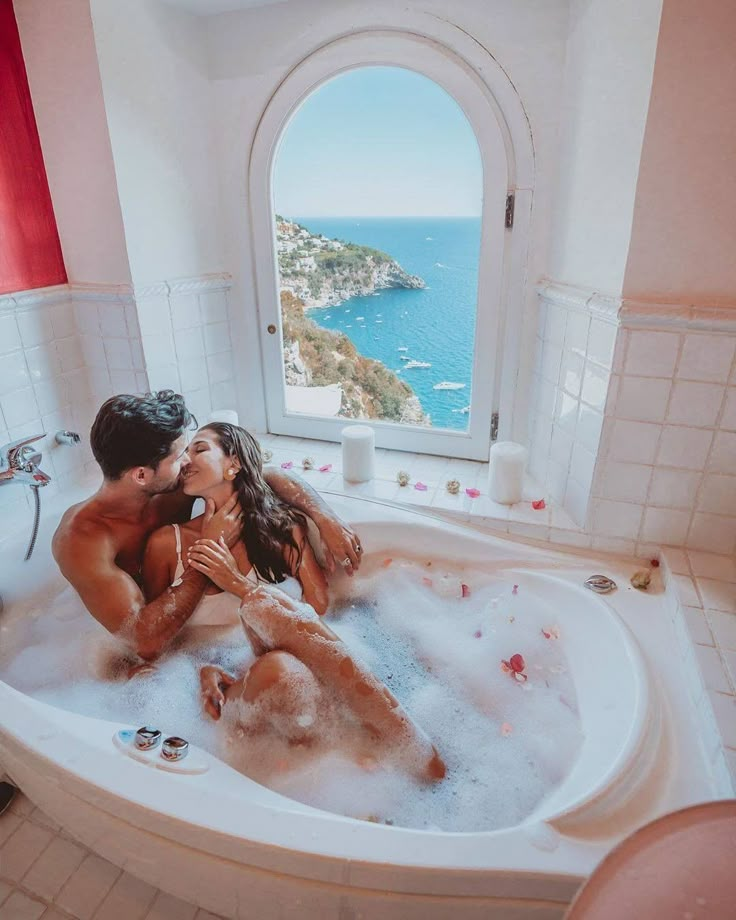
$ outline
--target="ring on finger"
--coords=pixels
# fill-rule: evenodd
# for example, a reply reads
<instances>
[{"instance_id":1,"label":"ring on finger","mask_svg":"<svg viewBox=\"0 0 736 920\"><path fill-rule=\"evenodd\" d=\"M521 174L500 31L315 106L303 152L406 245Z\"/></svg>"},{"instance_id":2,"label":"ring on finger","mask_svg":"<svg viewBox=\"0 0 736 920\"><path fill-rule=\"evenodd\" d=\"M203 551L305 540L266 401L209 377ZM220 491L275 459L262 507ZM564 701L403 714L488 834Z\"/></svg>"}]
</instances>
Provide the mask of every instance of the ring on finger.
<instances>
[{"instance_id":1,"label":"ring on finger","mask_svg":"<svg viewBox=\"0 0 736 920\"><path fill-rule=\"evenodd\" d=\"M342 562L342 566L344 567L348 567L352 565L352 562L349 556L346 556Z\"/></svg>"}]
</instances>

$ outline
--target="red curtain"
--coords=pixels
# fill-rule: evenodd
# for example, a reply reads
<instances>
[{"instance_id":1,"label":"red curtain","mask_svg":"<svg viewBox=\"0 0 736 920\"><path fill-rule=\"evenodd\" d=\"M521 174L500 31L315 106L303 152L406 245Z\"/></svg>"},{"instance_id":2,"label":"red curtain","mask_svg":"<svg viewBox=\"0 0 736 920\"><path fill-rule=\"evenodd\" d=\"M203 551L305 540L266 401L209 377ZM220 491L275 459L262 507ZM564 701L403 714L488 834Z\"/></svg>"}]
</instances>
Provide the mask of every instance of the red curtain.
<instances>
[{"instance_id":1,"label":"red curtain","mask_svg":"<svg viewBox=\"0 0 736 920\"><path fill-rule=\"evenodd\" d=\"M12 0L0 0L0 294L63 283L67 280L32 104Z\"/></svg>"}]
</instances>

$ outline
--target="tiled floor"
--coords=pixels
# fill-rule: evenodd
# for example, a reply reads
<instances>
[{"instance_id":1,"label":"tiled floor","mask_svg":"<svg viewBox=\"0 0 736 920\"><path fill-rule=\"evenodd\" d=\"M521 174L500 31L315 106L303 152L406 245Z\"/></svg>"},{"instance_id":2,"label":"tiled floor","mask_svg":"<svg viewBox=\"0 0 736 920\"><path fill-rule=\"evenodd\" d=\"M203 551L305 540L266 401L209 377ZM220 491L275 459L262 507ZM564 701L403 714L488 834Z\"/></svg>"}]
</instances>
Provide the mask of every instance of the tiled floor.
<instances>
[{"instance_id":1,"label":"tiled floor","mask_svg":"<svg viewBox=\"0 0 736 920\"><path fill-rule=\"evenodd\" d=\"M221 920L211 914L161 891L125 872L73 840L22 794L18 794L8 810L0 818L0 920Z\"/></svg>"}]
</instances>

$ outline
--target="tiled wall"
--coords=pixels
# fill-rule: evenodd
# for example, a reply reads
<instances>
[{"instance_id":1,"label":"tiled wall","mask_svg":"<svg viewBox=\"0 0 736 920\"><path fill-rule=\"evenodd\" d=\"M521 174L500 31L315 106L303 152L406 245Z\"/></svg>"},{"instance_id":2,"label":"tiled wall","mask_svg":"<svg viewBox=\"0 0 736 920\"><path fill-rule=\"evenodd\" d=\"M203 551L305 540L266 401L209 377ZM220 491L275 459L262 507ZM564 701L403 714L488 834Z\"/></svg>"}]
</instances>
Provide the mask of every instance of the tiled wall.
<instances>
[{"instance_id":1,"label":"tiled wall","mask_svg":"<svg viewBox=\"0 0 736 920\"><path fill-rule=\"evenodd\" d=\"M646 555L660 544L683 546L724 554L736 553L736 321L728 311L621 303L550 282L540 287L540 316L530 424L530 472L591 536L593 547Z\"/></svg>"},{"instance_id":2,"label":"tiled wall","mask_svg":"<svg viewBox=\"0 0 736 920\"><path fill-rule=\"evenodd\" d=\"M550 284L540 287L540 317L537 338L529 426L529 471L553 501L565 508L575 522L583 527L586 518L607 400L617 332L617 323L606 301L581 295Z\"/></svg>"},{"instance_id":3,"label":"tiled wall","mask_svg":"<svg viewBox=\"0 0 736 920\"><path fill-rule=\"evenodd\" d=\"M70 477L75 476L91 458L87 445L63 446L56 443L53 436L60 429L80 429L86 421L90 397L89 382L81 340L77 332L73 307L68 285L0 297L0 443L4 443L44 432L47 436L36 445L43 453L42 467L54 480L45 489L45 494L52 494ZM5 485L2 492L3 506L26 500L28 490L14 485Z\"/></svg>"}]
</instances>

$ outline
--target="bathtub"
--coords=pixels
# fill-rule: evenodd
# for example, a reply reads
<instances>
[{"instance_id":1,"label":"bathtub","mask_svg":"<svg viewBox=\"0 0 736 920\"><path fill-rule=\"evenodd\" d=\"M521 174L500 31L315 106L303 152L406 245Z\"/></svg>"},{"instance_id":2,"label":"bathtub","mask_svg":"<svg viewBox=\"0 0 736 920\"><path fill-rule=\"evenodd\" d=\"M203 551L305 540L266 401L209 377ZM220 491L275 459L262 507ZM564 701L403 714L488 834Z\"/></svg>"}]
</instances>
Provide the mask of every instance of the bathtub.
<instances>
[{"instance_id":1,"label":"bathtub","mask_svg":"<svg viewBox=\"0 0 736 920\"><path fill-rule=\"evenodd\" d=\"M560 918L581 882L617 841L663 812L716 797L688 688L678 673L676 643L661 586L643 594L628 587L633 564L614 558L583 556L506 539L377 502L336 495L330 500L339 514L358 527L366 552L427 554L470 563L513 576L523 592L538 593L555 604L577 692L584 737L578 757L568 777L518 826L487 832L461 833L428 832L368 823L317 810L262 787L204 751L194 750L178 772L156 757L135 761L116 740L119 724L69 713L31 698L0 682L0 765L33 801L79 841L143 880L228 918L276 917L325 920L355 918L488 918L549 920ZM52 501L43 519L36 557L23 569L24 542L6 539L0 546L0 590L8 613L27 602L31 587L51 602L60 582L47 546L58 516L78 495ZM599 571L615 578L620 590L603 599L581 586L587 577ZM20 531L30 528L30 513L23 509Z\"/></svg>"}]
</instances>

